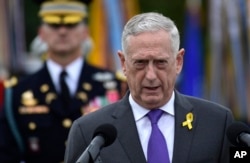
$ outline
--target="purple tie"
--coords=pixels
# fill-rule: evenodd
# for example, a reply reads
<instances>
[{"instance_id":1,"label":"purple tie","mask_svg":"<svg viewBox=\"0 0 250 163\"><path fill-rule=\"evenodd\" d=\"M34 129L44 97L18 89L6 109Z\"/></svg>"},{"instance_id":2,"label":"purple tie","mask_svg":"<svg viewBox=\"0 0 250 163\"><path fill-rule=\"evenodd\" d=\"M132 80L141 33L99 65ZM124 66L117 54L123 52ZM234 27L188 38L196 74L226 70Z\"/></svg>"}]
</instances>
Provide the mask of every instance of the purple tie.
<instances>
[{"instance_id":1,"label":"purple tie","mask_svg":"<svg viewBox=\"0 0 250 163\"><path fill-rule=\"evenodd\" d=\"M158 127L157 123L163 113L163 111L159 109L153 109L155 110L151 110L147 115L149 118L151 122L152 127L152 131L149 139L148 146L147 157L148 155L148 163L170 163L167 146L165 139L163 135Z\"/></svg>"}]
</instances>

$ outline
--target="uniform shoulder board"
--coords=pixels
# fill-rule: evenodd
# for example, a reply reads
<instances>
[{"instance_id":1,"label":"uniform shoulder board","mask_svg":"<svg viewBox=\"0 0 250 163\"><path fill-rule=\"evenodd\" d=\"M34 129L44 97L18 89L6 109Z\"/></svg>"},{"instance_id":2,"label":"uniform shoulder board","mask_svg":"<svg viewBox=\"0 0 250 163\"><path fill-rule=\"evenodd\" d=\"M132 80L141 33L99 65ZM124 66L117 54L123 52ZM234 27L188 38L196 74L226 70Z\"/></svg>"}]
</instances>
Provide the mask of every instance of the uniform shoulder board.
<instances>
[{"instance_id":1,"label":"uniform shoulder board","mask_svg":"<svg viewBox=\"0 0 250 163\"><path fill-rule=\"evenodd\" d=\"M117 79L123 82L126 82L127 81L126 76L122 73L124 72L118 71L115 73L116 79Z\"/></svg>"},{"instance_id":2,"label":"uniform shoulder board","mask_svg":"<svg viewBox=\"0 0 250 163\"><path fill-rule=\"evenodd\" d=\"M9 88L15 86L18 82L18 80L16 76L12 76L12 77L4 81L4 86L5 88Z\"/></svg>"}]
</instances>

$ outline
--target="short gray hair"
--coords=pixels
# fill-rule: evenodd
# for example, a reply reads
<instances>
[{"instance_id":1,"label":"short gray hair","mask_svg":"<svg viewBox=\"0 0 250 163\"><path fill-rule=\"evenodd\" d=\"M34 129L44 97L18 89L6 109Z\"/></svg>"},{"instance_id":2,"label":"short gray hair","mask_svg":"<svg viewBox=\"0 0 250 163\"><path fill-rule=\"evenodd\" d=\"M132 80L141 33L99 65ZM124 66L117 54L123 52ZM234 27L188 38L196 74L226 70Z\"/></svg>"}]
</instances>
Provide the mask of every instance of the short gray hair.
<instances>
[{"instance_id":1,"label":"short gray hair","mask_svg":"<svg viewBox=\"0 0 250 163\"><path fill-rule=\"evenodd\" d=\"M139 14L131 18L127 23L124 28L122 35L122 49L126 55L127 50L128 40L129 36L134 36L141 33L146 32L153 32L161 30L163 30L169 33L170 35L171 42L172 52L176 55L179 49L180 43L180 37L179 32L175 24L170 18L166 17L161 14L154 12L148 12L150 13L145 13Z\"/></svg>"}]
</instances>

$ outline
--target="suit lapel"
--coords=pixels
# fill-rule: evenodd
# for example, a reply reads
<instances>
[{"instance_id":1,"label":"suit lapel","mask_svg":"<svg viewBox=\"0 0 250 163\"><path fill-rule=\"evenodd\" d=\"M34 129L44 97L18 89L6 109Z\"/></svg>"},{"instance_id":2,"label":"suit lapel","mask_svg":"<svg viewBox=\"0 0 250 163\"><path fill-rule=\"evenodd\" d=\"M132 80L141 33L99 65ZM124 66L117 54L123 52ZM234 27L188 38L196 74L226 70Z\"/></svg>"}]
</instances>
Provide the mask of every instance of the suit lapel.
<instances>
[{"instance_id":1,"label":"suit lapel","mask_svg":"<svg viewBox=\"0 0 250 163\"><path fill-rule=\"evenodd\" d=\"M174 147L173 158L172 162L174 163L181 162L186 162L188 159L189 152L191 148L193 137L195 133L196 119L196 115L195 111L192 106L186 99L186 98L177 92L176 91L175 110L175 130ZM193 115L192 129L188 129L188 127L186 126L182 126L182 124L185 120L186 122L186 117L188 113L192 113Z\"/></svg>"},{"instance_id":2,"label":"suit lapel","mask_svg":"<svg viewBox=\"0 0 250 163\"><path fill-rule=\"evenodd\" d=\"M189 159L188 158L189 152L191 148L193 137L195 133L196 123L197 125L196 113L192 105L188 102L184 96L176 92L175 107L175 132L174 147L173 158L172 163L185 162ZM132 110L128 101L128 92L125 97L121 101L120 109L116 109L113 115L115 118L114 124L115 124L118 131L118 139L131 161L132 162L138 162L142 163L146 161L140 142ZM193 113L193 122L191 123L193 128L190 131L187 126L182 126L182 122L186 121L186 117L188 113Z\"/></svg>"},{"instance_id":3,"label":"suit lapel","mask_svg":"<svg viewBox=\"0 0 250 163\"><path fill-rule=\"evenodd\" d=\"M114 123L116 126L118 135L117 137L121 145L124 149L125 153L126 153L130 160L130 162L135 162L146 163L146 161L141 145L136 126L132 110L128 101L128 92L125 97L122 99L121 103L121 108L117 108L117 109L114 115L117 118Z\"/></svg>"}]
</instances>

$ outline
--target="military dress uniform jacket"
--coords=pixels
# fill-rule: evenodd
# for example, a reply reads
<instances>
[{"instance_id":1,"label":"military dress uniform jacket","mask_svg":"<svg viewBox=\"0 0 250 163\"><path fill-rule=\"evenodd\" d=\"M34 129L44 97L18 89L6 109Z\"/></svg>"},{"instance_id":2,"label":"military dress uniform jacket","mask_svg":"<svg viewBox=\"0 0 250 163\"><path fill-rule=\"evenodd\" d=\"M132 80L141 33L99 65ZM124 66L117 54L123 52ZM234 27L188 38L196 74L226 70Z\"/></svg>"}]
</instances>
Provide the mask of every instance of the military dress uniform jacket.
<instances>
[{"instance_id":1,"label":"military dress uniform jacket","mask_svg":"<svg viewBox=\"0 0 250 163\"><path fill-rule=\"evenodd\" d=\"M21 159L27 162L44 163L50 163L62 162L64 157L65 147L67 140L67 136L73 120L83 115L83 111L90 101L96 105L101 105L111 103L119 99L120 83L113 73L96 68L90 65L85 62L82 68L77 90L70 102L69 108L64 109L62 101L51 80L46 64L44 66L41 70L34 74L29 76L20 82L10 90L12 95L9 99L11 102L5 104L8 105L1 114L0 139L0 163L11 162L19 162ZM23 153L20 153L20 148Z\"/></svg>"},{"instance_id":2,"label":"military dress uniform jacket","mask_svg":"<svg viewBox=\"0 0 250 163\"><path fill-rule=\"evenodd\" d=\"M3 101L4 87L4 81L2 80L0 80L0 112L1 110L3 105Z\"/></svg>"}]
</instances>

